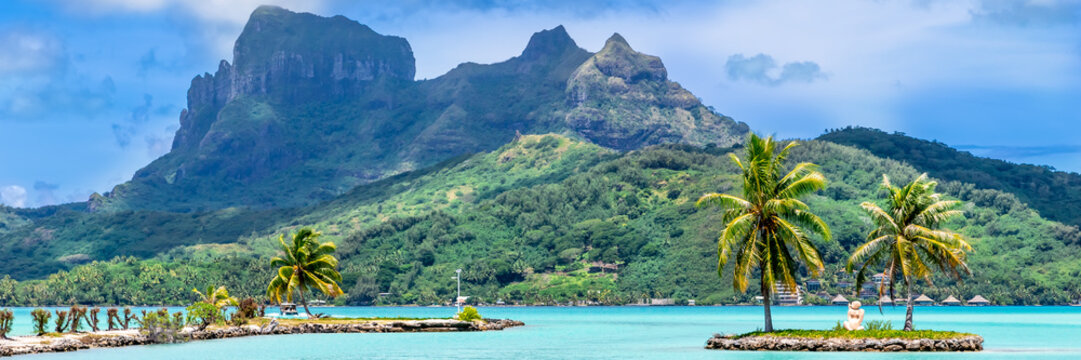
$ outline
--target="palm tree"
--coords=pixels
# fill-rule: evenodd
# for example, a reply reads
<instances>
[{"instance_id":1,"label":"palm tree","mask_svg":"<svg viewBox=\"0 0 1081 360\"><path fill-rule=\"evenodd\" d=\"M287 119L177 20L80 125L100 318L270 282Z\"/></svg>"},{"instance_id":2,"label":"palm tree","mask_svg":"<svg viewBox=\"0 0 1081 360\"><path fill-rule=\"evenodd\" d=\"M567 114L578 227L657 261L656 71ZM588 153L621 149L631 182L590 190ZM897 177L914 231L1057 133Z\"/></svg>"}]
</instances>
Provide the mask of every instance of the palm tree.
<instances>
[{"instance_id":1,"label":"palm tree","mask_svg":"<svg viewBox=\"0 0 1081 360\"><path fill-rule=\"evenodd\" d=\"M795 142L791 142L778 152L778 144L771 136L764 139L752 134L747 144L747 158L742 161L734 154L730 154L731 159L742 171L743 197L713 193L705 194L697 201L696 206L717 205L723 209L725 227L718 240L718 275L723 276L723 268L734 255L733 286L745 293L753 269L761 269L760 284L765 316L765 332L773 331L770 304L773 285L778 280L792 288L796 288L797 257L816 277L824 268L816 248L809 237L808 230L829 240L831 236L828 226L798 198L826 187L826 180L813 163L800 163L782 176L782 165Z\"/></svg>"},{"instance_id":2,"label":"palm tree","mask_svg":"<svg viewBox=\"0 0 1081 360\"><path fill-rule=\"evenodd\" d=\"M868 269L883 264L885 277L879 288L880 295L888 289L889 295L894 298L894 280L900 278L903 282L908 300L904 330L912 331L913 302L912 285L916 279L923 278L930 285L934 266L960 281L961 272L971 274L965 262L966 252L971 250L971 246L958 234L950 231L936 229L944 222L962 213L957 209L961 204L960 200L941 200L941 195L934 192L937 183L928 179L925 173L907 185L899 188L891 184L888 176L883 175L882 187L888 194L886 210L871 202L864 202L860 205L871 217L877 227L869 233L866 243L860 246L851 256L846 266L847 271L852 272L856 264L860 264L856 280L856 289L860 288L866 279Z\"/></svg>"},{"instance_id":3,"label":"palm tree","mask_svg":"<svg viewBox=\"0 0 1081 360\"><path fill-rule=\"evenodd\" d=\"M238 306L238 301L235 297L231 297L225 287L221 286L216 289L212 286L208 286L204 292L200 292L197 288L192 290L198 295L199 299L198 301L213 305L219 309L221 309L227 306Z\"/></svg>"},{"instance_id":4,"label":"palm tree","mask_svg":"<svg viewBox=\"0 0 1081 360\"><path fill-rule=\"evenodd\" d=\"M277 272L268 287L267 294L271 299L280 304L283 294L290 303L295 292L298 296L307 314L311 315L304 297L304 293L314 288L331 297L335 297L343 294L340 286L341 276L336 269L339 261L331 254L337 249L332 242L320 243L316 240L321 234L308 228L302 228L292 238L291 244L287 244L283 235L279 237L282 252L281 256L274 257L271 261L271 266L276 267Z\"/></svg>"}]
</instances>

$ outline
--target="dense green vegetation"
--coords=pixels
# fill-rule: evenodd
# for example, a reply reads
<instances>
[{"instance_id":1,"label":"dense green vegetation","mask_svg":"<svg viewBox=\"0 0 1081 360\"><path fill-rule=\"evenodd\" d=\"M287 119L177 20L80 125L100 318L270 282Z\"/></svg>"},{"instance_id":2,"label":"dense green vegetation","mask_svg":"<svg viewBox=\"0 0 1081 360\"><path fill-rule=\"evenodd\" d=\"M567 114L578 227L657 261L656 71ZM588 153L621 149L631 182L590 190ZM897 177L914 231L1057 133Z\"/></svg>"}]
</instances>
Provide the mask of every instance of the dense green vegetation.
<instances>
[{"instance_id":1,"label":"dense green vegetation","mask_svg":"<svg viewBox=\"0 0 1081 360\"><path fill-rule=\"evenodd\" d=\"M743 295L731 289L732 278L716 279L716 238L723 215L694 207L694 200L708 192L735 194L741 190L738 168L726 156L735 149L662 146L619 154L561 136L526 136L497 150L359 187L333 201L295 210L296 216L275 218L274 224L223 243L179 246L148 259L126 257L95 261L36 280L0 279L0 304L188 304L195 299L192 285L213 284L225 286L236 296L261 296L266 292L267 263L278 247L277 236L310 225L336 244L345 295L339 301L356 304L445 303L454 297L453 269L463 268L463 293L476 302L540 303L567 302L629 303L648 298L696 299L697 303L752 303L755 289ZM1043 219L1012 195L956 182L943 182L937 188L949 198L963 201L965 216L945 224L970 240L974 249L967 261L974 274L961 282L935 277L935 287L917 286L913 291L941 299L951 294L963 299L980 294L997 304L1062 304L1076 300L1081 286L1081 255L1078 229ZM874 224L858 205L865 201L879 202L881 175L908 183L920 174L908 165L828 142L809 141L791 150L791 163L813 162L830 182L826 189L804 201L831 227L834 242L812 237L825 265L824 289L832 294L842 291L841 282L854 280L842 269L852 250L863 243ZM595 268L593 262L613 265L618 271ZM246 210L235 210L236 219L251 216Z\"/></svg>"},{"instance_id":2,"label":"dense green vegetation","mask_svg":"<svg viewBox=\"0 0 1081 360\"><path fill-rule=\"evenodd\" d=\"M462 311L457 314L457 319L463 321L475 321L483 319L475 307L471 306L465 306Z\"/></svg>"},{"instance_id":3,"label":"dense green vegetation","mask_svg":"<svg viewBox=\"0 0 1081 360\"><path fill-rule=\"evenodd\" d=\"M1012 194L1046 218L1075 226L1081 225L1081 174L1057 171L1050 167L1024 164L1016 164L1001 160L978 157L967 152L954 149L940 142L923 140L907 136L902 133L888 133L876 129L857 127L849 127L828 132L817 139L868 150L876 156L904 162L941 180L967 183L982 189L993 189Z\"/></svg>"}]
</instances>

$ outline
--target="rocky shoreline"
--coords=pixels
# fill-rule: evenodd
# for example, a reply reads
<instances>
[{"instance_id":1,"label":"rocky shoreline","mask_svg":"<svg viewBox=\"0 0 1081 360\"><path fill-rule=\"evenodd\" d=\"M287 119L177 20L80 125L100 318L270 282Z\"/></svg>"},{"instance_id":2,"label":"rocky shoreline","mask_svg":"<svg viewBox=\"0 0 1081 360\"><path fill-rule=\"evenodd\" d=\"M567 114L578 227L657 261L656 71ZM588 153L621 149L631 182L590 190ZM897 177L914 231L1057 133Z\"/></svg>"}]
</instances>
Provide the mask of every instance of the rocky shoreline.
<instances>
[{"instance_id":1,"label":"rocky shoreline","mask_svg":"<svg viewBox=\"0 0 1081 360\"><path fill-rule=\"evenodd\" d=\"M858 351L869 352L966 352L982 350L983 338L976 335L947 339L877 339L867 338L861 339L839 338L813 338L770 336L760 336L738 337L734 335L717 335L707 340L706 349L727 350L760 351L821 351L844 352Z\"/></svg>"},{"instance_id":2,"label":"rocky shoreline","mask_svg":"<svg viewBox=\"0 0 1081 360\"><path fill-rule=\"evenodd\" d=\"M520 321L501 319L485 319L485 322L471 322L442 319L428 319L430 320L375 321L332 323L315 323L281 324L276 320L271 320L264 325L250 325L214 328L199 331L189 327L182 330L181 335L192 340L205 340L252 336L327 333L378 333L491 331L525 325ZM88 333L65 334L54 337L50 336L21 336L6 340L0 339L0 357L4 356L73 351L95 348L117 347L154 344L149 338L137 330L113 330Z\"/></svg>"}]
</instances>

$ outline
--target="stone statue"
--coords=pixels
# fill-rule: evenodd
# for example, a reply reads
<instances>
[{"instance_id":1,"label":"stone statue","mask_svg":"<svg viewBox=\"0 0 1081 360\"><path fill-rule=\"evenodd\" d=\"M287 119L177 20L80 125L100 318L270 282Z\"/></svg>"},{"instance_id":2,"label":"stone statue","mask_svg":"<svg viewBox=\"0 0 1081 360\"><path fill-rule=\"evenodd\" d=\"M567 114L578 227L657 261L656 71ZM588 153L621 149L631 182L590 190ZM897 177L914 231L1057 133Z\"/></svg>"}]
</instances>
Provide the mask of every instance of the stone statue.
<instances>
[{"instance_id":1,"label":"stone statue","mask_svg":"<svg viewBox=\"0 0 1081 360\"><path fill-rule=\"evenodd\" d=\"M862 323L864 316L865 311L861 307L861 303L858 301L853 301L849 306L849 310L847 314L848 319L843 324L844 328L850 331L860 330L864 330Z\"/></svg>"}]
</instances>

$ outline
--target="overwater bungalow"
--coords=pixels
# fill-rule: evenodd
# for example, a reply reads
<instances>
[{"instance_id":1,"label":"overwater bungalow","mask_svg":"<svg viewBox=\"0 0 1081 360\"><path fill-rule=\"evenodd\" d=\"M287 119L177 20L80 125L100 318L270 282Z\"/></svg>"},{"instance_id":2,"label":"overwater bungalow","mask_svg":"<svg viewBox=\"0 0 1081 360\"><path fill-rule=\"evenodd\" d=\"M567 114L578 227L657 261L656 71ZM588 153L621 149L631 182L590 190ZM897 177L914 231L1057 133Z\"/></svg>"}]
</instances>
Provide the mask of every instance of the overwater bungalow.
<instances>
[{"instance_id":1,"label":"overwater bungalow","mask_svg":"<svg viewBox=\"0 0 1081 360\"><path fill-rule=\"evenodd\" d=\"M951 306L958 306L962 305L961 301L952 295L951 295L941 302L942 305Z\"/></svg>"},{"instance_id":2,"label":"overwater bungalow","mask_svg":"<svg viewBox=\"0 0 1081 360\"><path fill-rule=\"evenodd\" d=\"M914 300L913 299L913 304L916 305L924 306L929 305L935 305L935 301L929 297L924 294L921 294L921 295Z\"/></svg>"},{"instance_id":3,"label":"overwater bungalow","mask_svg":"<svg viewBox=\"0 0 1081 360\"><path fill-rule=\"evenodd\" d=\"M849 300L847 299L843 296L839 294L837 296L832 299L831 304L834 305L841 305L846 306L849 304Z\"/></svg>"},{"instance_id":4,"label":"overwater bungalow","mask_svg":"<svg viewBox=\"0 0 1081 360\"><path fill-rule=\"evenodd\" d=\"M894 301L887 295L882 295L877 301L878 304L883 305L893 305Z\"/></svg>"},{"instance_id":5,"label":"overwater bungalow","mask_svg":"<svg viewBox=\"0 0 1081 360\"><path fill-rule=\"evenodd\" d=\"M972 306L985 306L990 305L990 302L985 298L980 295L976 295L971 299L967 301L967 305Z\"/></svg>"}]
</instances>

